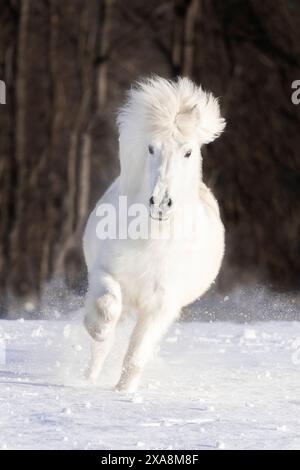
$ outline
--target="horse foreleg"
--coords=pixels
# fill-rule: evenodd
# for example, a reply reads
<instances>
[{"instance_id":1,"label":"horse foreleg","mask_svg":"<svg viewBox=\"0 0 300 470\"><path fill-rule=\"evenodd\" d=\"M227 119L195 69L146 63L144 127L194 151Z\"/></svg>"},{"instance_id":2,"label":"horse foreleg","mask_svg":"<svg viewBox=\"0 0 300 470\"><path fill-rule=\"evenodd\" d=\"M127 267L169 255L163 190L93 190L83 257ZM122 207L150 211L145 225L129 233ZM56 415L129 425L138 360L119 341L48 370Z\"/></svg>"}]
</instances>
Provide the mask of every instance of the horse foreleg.
<instances>
[{"instance_id":1,"label":"horse foreleg","mask_svg":"<svg viewBox=\"0 0 300 470\"><path fill-rule=\"evenodd\" d=\"M158 313L150 315L148 315L144 318L139 318L131 337L129 347L124 359L121 376L116 388L117 390L121 391L134 392L137 388L144 368L151 357L156 346L169 327L177 317L178 311L162 311Z\"/></svg>"},{"instance_id":2,"label":"horse foreleg","mask_svg":"<svg viewBox=\"0 0 300 470\"><path fill-rule=\"evenodd\" d=\"M88 379L95 382L104 362L110 350L113 343L115 327L121 314L122 306L122 302L121 289L119 283L109 274L103 271L99 270L90 274L89 285L89 289L86 300L86 313L84 323L87 331L95 341L92 346L92 351L90 365L86 374Z\"/></svg>"},{"instance_id":3,"label":"horse foreleg","mask_svg":"<svg viewBox=\"0 0 300 470\"><path fill-rule=\"evenodd\" d=\"M97 379L102 368L104 362L107 356L110 351L113 344L114 336L113 331L106 339L101 342L93 341L91 347L91 353L90 362L85 374L86 379L90 382L94 384L96 383Z\"/></svg>"}]
</instances>

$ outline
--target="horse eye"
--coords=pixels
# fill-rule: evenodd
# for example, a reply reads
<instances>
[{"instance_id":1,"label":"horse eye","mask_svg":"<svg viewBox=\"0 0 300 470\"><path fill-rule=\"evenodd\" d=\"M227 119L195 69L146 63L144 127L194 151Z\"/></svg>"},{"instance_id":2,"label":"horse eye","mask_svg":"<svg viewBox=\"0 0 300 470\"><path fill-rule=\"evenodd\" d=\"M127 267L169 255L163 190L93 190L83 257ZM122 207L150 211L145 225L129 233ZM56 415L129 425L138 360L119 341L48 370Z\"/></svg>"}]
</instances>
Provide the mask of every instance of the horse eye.
<instances>
[{"instance_id":1,"label":"horse eye","mask_svg":"<svg viewBox=\"0 0 300 470\"><path fill-rule=\"evenodd\" d=\"M184 156L185 158L189 158L191 155L192 151L190 150L186 152Z\"/></svg>"},{"instance_id":2,"label":"horse eye","mask_svg":"<svg viewBox=\"0 0 300 470\"><path fill-rule=\"evenodd\" d=\"M149 145L148 148L149 153L152 155L154 154L154 147L151 145Z\"/></svg>"}]
</instances>

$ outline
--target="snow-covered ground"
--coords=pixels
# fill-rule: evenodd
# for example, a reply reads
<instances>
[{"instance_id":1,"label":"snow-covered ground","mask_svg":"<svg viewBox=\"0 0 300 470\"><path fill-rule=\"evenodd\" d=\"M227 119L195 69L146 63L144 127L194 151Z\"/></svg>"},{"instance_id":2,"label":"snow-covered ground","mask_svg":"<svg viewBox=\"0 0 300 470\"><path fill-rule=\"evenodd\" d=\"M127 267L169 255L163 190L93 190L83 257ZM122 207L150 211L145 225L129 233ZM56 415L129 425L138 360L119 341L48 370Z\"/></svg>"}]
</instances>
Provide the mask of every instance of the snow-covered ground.
<instances>
[{"instance_id":1,"label":"snow-covered ground","mask_svg":"<svg viewBox=\"0 0 300 470\"><path fill-rule=\"evenodd\" d=\"M159 353L147 370L139 392L132 396L113 392L113 386L117 379L128 333L128 325L120 326L115 347L96 386L87 385L82 378L89 350L89 341L78 320L70 321L0 321L0 448L27 449L204 449L300 449L300 322L264 322L247 325L224 322L207 323L195 322L180 323L173 328L164 340Z\"/></svg>"}]
</instances>

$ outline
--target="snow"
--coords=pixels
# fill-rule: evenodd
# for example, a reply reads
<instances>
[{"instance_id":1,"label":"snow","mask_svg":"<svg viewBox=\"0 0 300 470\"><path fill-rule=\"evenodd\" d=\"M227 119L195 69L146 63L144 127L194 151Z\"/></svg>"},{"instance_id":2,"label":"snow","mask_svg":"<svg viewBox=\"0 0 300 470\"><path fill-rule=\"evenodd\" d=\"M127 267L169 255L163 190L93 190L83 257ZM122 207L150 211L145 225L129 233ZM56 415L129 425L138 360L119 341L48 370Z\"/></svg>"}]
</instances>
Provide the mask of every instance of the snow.
<instances>
[{"instance_id":1,"label":"snow","mask_svg":"<svg viewBox=\"0 0 300 470\"><path fill-rule=\"evenodd\" d=\"M165 339L160 350L145 373L140 390L134 396L114 392L113 386L117 380L131 324L120 325L115 347L95 387L82 380L89 352L89 339L83 330L79 318L67 321L11 321L0 320L0 449L300 449L300 322L275 321L240 324L228 322L183 322L174 326Z\"/></svg>"}]
</instances>

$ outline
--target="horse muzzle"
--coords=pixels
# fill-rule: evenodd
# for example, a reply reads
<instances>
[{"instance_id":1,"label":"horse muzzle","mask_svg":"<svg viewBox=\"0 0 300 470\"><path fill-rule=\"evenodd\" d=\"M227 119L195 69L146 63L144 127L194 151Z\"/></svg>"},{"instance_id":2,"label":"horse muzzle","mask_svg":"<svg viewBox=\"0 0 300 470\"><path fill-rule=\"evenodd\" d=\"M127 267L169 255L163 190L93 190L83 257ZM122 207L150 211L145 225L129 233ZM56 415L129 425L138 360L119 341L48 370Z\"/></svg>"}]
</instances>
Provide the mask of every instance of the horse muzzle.
<instances>
[{"instance_id":1,"label":"horse muzzle","mask_svg":"<svg viewBox=\"0 0 300 470\"><path fill-rule=\"evenodd\" d=\"M149 201L150 211L150 217L154 220L156 220L160 222L166 221L170 218L172 211L172 200L169 198L164 198L163 202L157 203L156 202L152 195Z\"/></svg>"}]
</instances>

